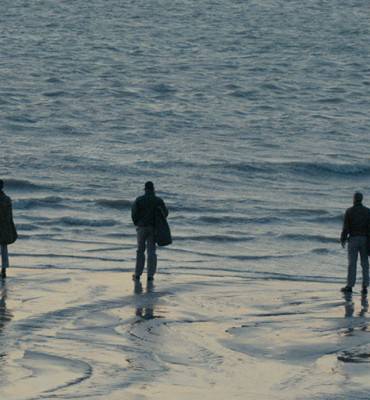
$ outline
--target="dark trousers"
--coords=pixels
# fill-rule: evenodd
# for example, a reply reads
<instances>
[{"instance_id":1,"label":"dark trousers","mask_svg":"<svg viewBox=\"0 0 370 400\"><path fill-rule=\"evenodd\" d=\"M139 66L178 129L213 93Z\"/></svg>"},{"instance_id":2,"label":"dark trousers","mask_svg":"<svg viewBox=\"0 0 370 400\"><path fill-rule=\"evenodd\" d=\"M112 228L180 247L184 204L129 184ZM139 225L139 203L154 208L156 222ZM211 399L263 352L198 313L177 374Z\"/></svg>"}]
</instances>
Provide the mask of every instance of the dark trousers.
<instances>
[{"instance_id":1,"label":"dark trousers","mask_svg":"<svg viewBox=\"0 0 370 400\"><path fill-rule=\"evenodd\" d=\"M6 244L1 244L1 252L2 268L5 269L9 267L9 262L8 249Z\"/></svg>"}]
</instances>

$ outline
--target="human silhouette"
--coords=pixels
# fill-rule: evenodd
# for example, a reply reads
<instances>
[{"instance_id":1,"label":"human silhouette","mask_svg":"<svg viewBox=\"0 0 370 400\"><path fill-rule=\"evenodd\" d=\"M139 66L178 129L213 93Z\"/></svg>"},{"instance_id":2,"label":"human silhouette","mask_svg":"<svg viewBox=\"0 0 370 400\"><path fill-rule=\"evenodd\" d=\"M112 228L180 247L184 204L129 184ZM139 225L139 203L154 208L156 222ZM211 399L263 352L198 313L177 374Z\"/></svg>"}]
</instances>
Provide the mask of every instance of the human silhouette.
<instances>
[{"instance_id":1,"label":"human silhouette","mask_svg":"<svg viewBox=\"0 0 370 400\"><path fill-rule=\"evenodd\" d=\"M4 279L6 278L6 271L9 266L8 245L14 243L18 237L17 234L13 219L12 206L11 198L4 193L4 181L0 179L0 236L1 258L1 278Z\"/></svg>"},{"instance_id":2,"label":"human silhouette","mask_svg":"<svg viewBox=\"0 0 370 400\"><path fill-rule=\"evenodd\" d=\"M348 265L347 282L346 286L341 289L344 292L352 292L352 288L355 286L358 254L360 254L360 258L362 270L362 293L366 295L369 284L369 271L368 248L368 244L370 232L370 210L362 204L363 196L360 192L356 192L353 197L353 206L347 209L345 213L341 237L341 244L343 248L348 240L347 252L348 250Z\"/></svg>"},{"instance_id":3,"label":"human silhouette","mask_svg":"<svg viewBox=\"0 0 370 400\"><path fill-rule=\"evenodd\" d=\"M168 210L163 200L155 194L155 190L153 182L149 181L145 183L145 194L137 198L133 203L131 212L133 222L136 227L137 235L137 248L135 272L133 276L133 280L139 280L144 270L145 264L145 250L147 250L147 278L149 281L154 279L157 268L157 263L155 231L155 218L158 207L167 219L168 214Z\"/></svg>"}]
</instances>

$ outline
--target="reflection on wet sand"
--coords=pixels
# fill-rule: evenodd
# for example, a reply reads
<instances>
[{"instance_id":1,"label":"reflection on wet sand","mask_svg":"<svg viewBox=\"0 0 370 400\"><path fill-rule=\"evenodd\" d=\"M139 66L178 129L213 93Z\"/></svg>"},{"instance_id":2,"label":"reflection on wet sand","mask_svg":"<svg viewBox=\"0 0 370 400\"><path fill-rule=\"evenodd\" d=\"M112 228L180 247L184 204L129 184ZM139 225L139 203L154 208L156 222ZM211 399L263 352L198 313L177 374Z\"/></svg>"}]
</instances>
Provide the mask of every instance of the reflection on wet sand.
<instances>
[{"instance_id":1,"label":"reflection on wet sand","mask_svg":"<svg viewBox=\"0 0 370 400\"><path fill-rule=\"evenodd\" d=\"M362 344L356 343L365 333L367 336L368 326L368 321L366 317L369 307L367 294L362 294L361 299L361 308L357 315L358 318L354 318L355 314L355 304L352 293L346 293L344 296L345 304L344 302L345 313L344 317L349 321L346 329L344 332L344 337L351 342L345 342L347 345L348 349L341 351L337 356L337 360L349 365L354 364L368 364L370 359L370 353L366 344L359 342ZM348 343L352 344L348 346Z\"/></svg>"},{"instance_id":2,"label":"reflection on wet sand","mask_svg":"<svg viewBox=\"0 0 370 400\"><path fill-rule=\"evenodd\" d=\"M8 310L6 305L7 293L7 289L6 282L4 281L0 281L0 334L2 333L5 326L7 322L8 322L12 319L12 315Z\"/></svg>"},{"instance_id":3,"label":"reflection on wet sand","mask_svg":"<svg viewBox=\"0 0 370 400\"><path fill-rule=\"evenodd\" d=\"M365 316L368 311L369 306L368 301L367 295L365 294L366 295L362 295L361 300L361 310L358 315L362 317Z\"/></svg>"},{"instance_id":4,"label":"reflection on wet sand","mask_svg":"<svg viewBox=\"0 0 370 400\"><path fill-rule=\"evenodd\" d=\"M353 316L355 307L352 296L352 293L345 293L343 297L344 297L345 303L344 302L345 314L345 318L350 318Z\"/></svg>"},{"instance_id":5,"label":"reflection on wet sand","mask_svg":"<svg viewBox=\"0 0 370 400\"><path fill-rule=\"evenodd\" d=\"M343 296L345 301L344 305L345 311L345 318L349 318L353 317L355 309L355 304L353 300L353 296L352 293L347 293ZM365 316L368 311L369 306L368 301L367 294L362 294L361 299L361 309L358 314L359 318Z\"/></svg>"},{"instance_id":6,"label":"reflection on wet sand","mask_svg":"<svg viewBox=\"0 0 370 400\"><path fill-rule=\"evenodd\" d=\"M154 284L152 281L148 281L146 286L145 293L143 293L143 287L141 281L135 281L134 292L135 294L140 296L136 302L136 306L135 315L143 319L148 320L156 318L154 314L154 308L157 298L154 294Z\"/></svg>"},{"instance_id":7,"label":"reflection on wet sand","mask_svg":"<svg viewBox=\"0 0 370 400\"><path fill-rule=\"evenodd\" d=\"M344 314L344 318L348 319L348 325L344 333L345 336L352 336L355 334L355 330L358 329L361 331L367 331L368 325L366 318L365 318L368 311L368 301L367 294L362 294L361 299L361 308L357 316L362 320L354 319L355 313L355 304L352 293L347 293L343 295L345 301L344 304L345 313ZM337 359L341 359L340 357Z\"/></svg>"},{"instance_id":8,"label":"reflection on wet sand","mask_svg":"<svg viewBox=\"0 0 370 400\"><path fill-rule=\"evenodd\" d=\"M5 335L3 336L5 326L12 319L12 315L7 308L6 302L7 298L7 290L6 283L4 280L0 281L0 361L6 357L8 353L6 352L7 348L3 341L3 337L5 338ZM1 376L4 373L0 373Z\"/></svg>"}]
</instances>

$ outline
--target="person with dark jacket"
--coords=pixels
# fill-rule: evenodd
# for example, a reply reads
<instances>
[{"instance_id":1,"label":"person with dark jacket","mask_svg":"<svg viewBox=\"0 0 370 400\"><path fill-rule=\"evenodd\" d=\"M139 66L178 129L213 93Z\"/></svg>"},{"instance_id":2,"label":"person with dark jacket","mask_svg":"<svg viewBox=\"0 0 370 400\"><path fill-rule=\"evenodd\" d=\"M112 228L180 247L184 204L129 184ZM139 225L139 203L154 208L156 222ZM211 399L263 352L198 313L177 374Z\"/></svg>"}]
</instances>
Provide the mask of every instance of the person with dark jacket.
<instances>
[{"instance_id":1,"label":"person with dark jacket","mask_svg":"<svg viewBox=\"0 0 370 400\"><path fill-rule=\"evenodd\" d=\"M137 198L133 204L131 212L133 222L136 227L137 235L137 251L135 272L132 279L139 280L143 272L145 264L145 251L147 248L147 271L148 281L153 280L157 266L156 245L154 231L156 211L159 207L166 218L168 215L168 210L164 202L160 197L156 196L153 182L145 182L145 194Z\"/></svg>"},{"instance_id":2,"label":"person with dark jacket","mask_svg":"<svg viewBox=\"0 0 370 400\"><path fill-rule=\"evenodd\" d=\"M347 285L341 289L344 292L351 292L356 282L356 274L358 254L360 254L360 258L362 270L362 293L366 295L369 284L369 271L368 248L368 244L370 233L370 210L362 204L363 196L360 192L356 192L353 197L353 206L347 209L345 213L342 232L341 235L341 244L344 249L346 241L348 241L348 266Z\"/></svg>"},{"instance_id":3,"label":"person with dark jacket","mask_svg":"<svg viewBox=\"0 0 370 400\"><path fill-rule=\"evenodd\" d=\"M7 246L15 242L17 238L17 234L15 226L13 220L12 207L12 203L10 198L3 192L4 184L3 180L0 180L0 236L1 258L1 278L6 278L6 270L9 266L8 248Z\"/></svg>"}]
</instances>

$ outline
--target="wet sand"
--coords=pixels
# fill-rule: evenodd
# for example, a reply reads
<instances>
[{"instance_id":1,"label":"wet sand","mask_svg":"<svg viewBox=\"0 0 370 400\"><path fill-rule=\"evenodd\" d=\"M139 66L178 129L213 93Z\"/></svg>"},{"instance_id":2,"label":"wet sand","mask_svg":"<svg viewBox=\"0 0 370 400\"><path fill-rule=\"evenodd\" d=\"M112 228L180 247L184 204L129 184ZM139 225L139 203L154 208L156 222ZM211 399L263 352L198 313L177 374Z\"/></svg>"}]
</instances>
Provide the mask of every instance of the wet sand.
<instances>
[{"instance_id":1,"label":"wet sand","mask_svg":"<svg viewBox=\"0 0 370 400\"><path fill-rule=\"evenodd\" d=\"M9 280L0 284L0 398L5 400L44 399L183 399L362 399L369 392L370 340L367 299L355 292L349 299L341 295L338 284L274 280L243 279L232 277L160 274L152 285L133 283L129 272L92 272L47 270L43 271L16 268L9 271Z\"/></svg>"}]
</instances>

